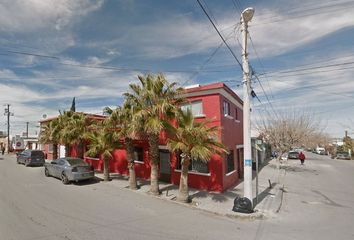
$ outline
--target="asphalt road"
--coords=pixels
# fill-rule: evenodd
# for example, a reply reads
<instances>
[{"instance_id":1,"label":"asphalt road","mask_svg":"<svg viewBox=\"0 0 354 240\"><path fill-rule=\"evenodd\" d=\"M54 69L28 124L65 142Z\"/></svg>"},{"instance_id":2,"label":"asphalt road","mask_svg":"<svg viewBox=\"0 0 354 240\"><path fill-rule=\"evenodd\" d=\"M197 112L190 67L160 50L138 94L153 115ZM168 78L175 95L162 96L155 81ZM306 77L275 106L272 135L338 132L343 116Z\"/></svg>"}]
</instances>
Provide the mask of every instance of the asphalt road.
<instances>
[{"instance_id":1,"label":"asphalt road","mask_svg":"<svg viewBox=\"0 0 354 240\"><path fill-rule=\"evenodd\" d=\"M331 160L327 157L309 154L304 166L293 160L287 168L285 184L287 191L284 195L283 207L278 215L271 219L253 221L233 219L217 216L150 196L135 193L127 189L118 189L110 183L96 182L88 182L80 184L63 185L60 180L52 178L46 178L41 167L26 167L16 164L14 156L0 156L0 240L42 240L67 239L71 240L140 239L269 239L275 240L292 239L354 239L354 212L353 208L354 198L354 161L339 161Z\"/></svg>"}]
</instances>

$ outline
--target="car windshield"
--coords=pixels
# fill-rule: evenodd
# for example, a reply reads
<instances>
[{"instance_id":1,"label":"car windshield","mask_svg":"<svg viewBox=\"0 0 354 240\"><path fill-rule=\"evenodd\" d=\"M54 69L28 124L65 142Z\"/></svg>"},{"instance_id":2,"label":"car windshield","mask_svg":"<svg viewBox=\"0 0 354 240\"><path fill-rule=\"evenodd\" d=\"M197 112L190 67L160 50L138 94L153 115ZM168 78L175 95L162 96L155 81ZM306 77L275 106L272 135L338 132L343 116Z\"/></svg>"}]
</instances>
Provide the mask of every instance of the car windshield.
<instances>
[{"instance_id":1,"label":"car windshield","mask_svg":"<svg viewBox=\"0 0 354 240\"><path fill-rule=\"evenodd\" d=\"M348 156L350 155L346 152L341 152L336 155Z\"/></svg>"},{"instance_id":2,"label":"car windshield","mask_svg":"<svg viewBox=\"0 0 354 240\"><path fill-rule=\"evenodd\" d=\"M67 159L66 159L69 164L72 165L89 165L81 159L77 158L69 158Z\"/></svg>"}]
</instances>

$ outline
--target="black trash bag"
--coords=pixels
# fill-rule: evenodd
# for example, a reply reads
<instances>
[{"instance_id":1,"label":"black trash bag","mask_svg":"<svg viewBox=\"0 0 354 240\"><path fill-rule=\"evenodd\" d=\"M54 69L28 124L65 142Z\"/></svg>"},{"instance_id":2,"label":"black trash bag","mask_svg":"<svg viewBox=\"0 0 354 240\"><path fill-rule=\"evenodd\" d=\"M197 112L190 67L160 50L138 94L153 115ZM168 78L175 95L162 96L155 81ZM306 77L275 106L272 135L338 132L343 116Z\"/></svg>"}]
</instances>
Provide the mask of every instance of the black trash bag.
<instances>
[{"instance_id":1,"label":"black trash bag","mask_svg":"<svg viewBox=\"0 0 354 240\"><path fill-rule=\"evenodd\" d=\"M246 213L253 213L252 203L251 202L248 198L244 197L236 197L234 201L234 205L232 210L235 212Z\"/></svg>"}]
</instances>

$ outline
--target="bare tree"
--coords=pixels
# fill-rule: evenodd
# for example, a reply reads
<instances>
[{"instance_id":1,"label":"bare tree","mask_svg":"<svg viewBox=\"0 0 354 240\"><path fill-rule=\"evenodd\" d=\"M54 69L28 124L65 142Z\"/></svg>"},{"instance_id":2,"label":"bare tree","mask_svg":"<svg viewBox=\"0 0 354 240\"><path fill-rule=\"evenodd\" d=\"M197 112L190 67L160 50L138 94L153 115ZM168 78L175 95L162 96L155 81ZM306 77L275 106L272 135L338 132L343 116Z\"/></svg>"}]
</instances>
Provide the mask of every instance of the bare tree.
<instances>
[{"instance_id":1,"label":"bare tree","mask_svg":"<svg viewBox=\"0 0 354 240\"><path fill-rule=\"evenodd\" d=\"M298 111L293 110L288 112L280 113L275 116L269 115L260 120L257 120L256 127L261 137L273 147L271 148L279 153L278 160L280 160L282 155L290 150L295 147L299 147L308 145L317 136L321 134L322 132L320 121L316 120L313 114L309 114L304 112Z\"/></svg>"}]
</instances>

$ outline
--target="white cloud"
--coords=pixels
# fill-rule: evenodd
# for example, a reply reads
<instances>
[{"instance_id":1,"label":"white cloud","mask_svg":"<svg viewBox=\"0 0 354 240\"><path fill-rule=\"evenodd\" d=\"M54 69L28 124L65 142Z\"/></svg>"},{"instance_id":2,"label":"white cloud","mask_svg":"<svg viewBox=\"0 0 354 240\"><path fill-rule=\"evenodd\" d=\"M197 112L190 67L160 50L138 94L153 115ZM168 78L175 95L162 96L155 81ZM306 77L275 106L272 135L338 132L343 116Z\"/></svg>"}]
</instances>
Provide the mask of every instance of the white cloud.
<instances>
[{"instance_id":1,"label":"white cloud","mask_svg":"<svg viewBox=\"0 0 354 240\"><path fill-rule=\"evenodd\" d=\"M290 51L298 47L320 39L327 35L335 32L346 27L350 27L354 26L354 16L351 11L343 11L339 14L335 14L331 11L320 14L309 14L293 19L287 13L283 13L283 9L272 10L268 9L264 9L258 14L262 17L257 17L257 12L254 17L254 18L250 24L250 32L258 52L261 57L268 56L273 56Z\"/></svg>"},{"instance_id":2,"label":"white cloud","mask_svg":"<svg viewBox=\"0 0 354 240\"><path fill-rule=\"evenodd\" d=\"M94 1L88 0L74 0L76 1L68 0L25 0L27 1L19 0L5 0L0 3L0 31L13 32L30 32L45 29L53 29L60 30L67 25L77 17L81 16L96 10L101 7L103 0Z\"/></svg>"}]
</instances>

